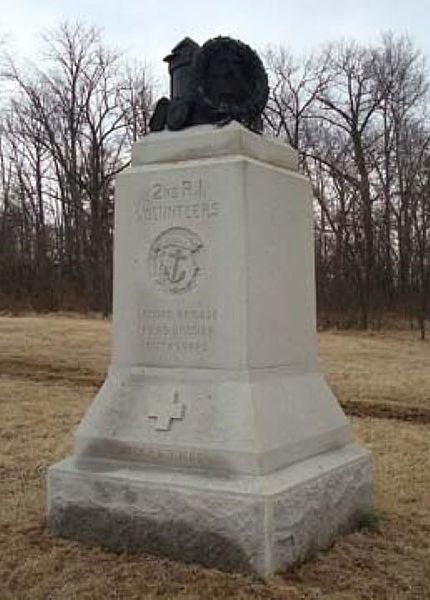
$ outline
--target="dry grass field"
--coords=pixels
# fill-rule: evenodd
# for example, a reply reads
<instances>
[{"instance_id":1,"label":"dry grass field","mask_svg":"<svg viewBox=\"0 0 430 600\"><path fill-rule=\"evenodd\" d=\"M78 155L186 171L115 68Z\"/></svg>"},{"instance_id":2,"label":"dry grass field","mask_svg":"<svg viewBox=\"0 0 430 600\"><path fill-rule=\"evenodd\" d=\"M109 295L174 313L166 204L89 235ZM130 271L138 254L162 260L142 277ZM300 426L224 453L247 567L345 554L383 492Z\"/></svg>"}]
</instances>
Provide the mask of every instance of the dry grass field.
<instances>
[{"instance_id":1,"label":"dry grass field","mask_svg":"<svg viewBox=\"0 0 430 600\"><path fill-rule=\"evenodd\" d=\"M224 598L371 600L430 599L430 343L417 340L416 332L390 331L375 334L329 332L319 335L322 365L343 405L351 416L355 437L374 452L377 490L376 515L382 516L377 525L341 538L328 551L320 553L303 565L275 577L268 585L245 576L229 574L143 555L116 554L101 549L51 537L44 526L45 474L48 466L68 453L72 444L72 433L103 379L109 357L110 324L106 321L76 317L5 317L0 321L0 600L19 599L45 600L92 599L201 599Z\"/></svg>"}]
</instances>

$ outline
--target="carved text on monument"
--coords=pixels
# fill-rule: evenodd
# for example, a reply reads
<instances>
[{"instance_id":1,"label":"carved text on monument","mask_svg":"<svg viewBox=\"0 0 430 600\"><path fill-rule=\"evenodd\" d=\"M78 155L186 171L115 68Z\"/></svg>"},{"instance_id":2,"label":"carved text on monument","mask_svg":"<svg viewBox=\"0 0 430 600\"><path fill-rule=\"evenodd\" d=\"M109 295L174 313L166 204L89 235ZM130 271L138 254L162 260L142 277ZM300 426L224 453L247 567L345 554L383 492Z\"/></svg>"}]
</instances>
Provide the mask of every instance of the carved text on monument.
<instances>
[{"instance_id":1,"label":"carved text on monument","mask_svg":"<svg viewBox=\"0 0 430 600\"><path fill-rule=\"evenodd\" d=\"M211 219L218 216L220 211L220 202L209 200L209 193L207 184L202 178L190 179L178 178L177 180L165 182L157 180L150 184L147 196L136 203L136 216L138 221L152 222L179 219L202 220Z\"/></svg>"},{"instance_id":2,"label":"carved text on monument","mask_svg":"<svg viewBox=\"0 0 430 600\"><path fill-rule=\"evenodd\" d=\"M153 446L142 444L141 446L128 447L125 451L117 450L116 455L118 458L124 455L128 458L132 458L163 465L190 466L201 466L206 467L211 461L215 462L216 459L212 458L210 453L204 451L184 448L180 449L166 447L160 448Z\"/></svg>"},{"instance_id":3,"label":"carved text on monument","mask_svg":"<svg viewBox=\"0 0 430 600\"><path fill-rule=\"evenodd\" d=\"M207 187L205 183L200 177L194 180L190 179L181 179L173 183L166 184L161 182L156 182L151 185L150 194L150 200L153 201L158 200L156 201L181 200L203 200L207 198Z\"/></svg>"},{"instance_id":4,"label":"carved text on monument","mask_svg":"<svg viewBox=\"0 0 430 600\"><path fill-rule=\"evenodd\" d=\"M217 309L208 307L195 309L140 309L139 314L139 328L144 340L145 349L167 352L180 352L188 354L197 354L208 351L215 332L218 315Z\"/></svg>"}]
</instances>

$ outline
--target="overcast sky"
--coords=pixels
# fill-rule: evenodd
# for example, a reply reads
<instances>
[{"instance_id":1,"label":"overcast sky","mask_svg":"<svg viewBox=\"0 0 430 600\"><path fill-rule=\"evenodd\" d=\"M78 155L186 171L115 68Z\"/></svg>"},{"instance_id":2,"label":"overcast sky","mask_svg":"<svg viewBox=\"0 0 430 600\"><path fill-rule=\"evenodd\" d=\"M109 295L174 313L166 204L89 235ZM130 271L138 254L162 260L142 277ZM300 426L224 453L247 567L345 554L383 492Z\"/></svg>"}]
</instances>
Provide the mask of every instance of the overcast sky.
<instances>
[{"instance_id":1,"label":"overcast sky","mask_svg":"<svg viewBox=\"0 0 430 600\"><path fill-rule=\"evenodd\" d=\"M0 35L7 38L9 51L35 59L40 45L40 34L53 28L62 20L79 21L102 28L104 42L123 50L128 54L147 60L153 67L154 74L159 77L165 68L160 60L186 35L201 43L217 35L229 35L240 39L258 50L263 50L269 44L289 46L296 54L314 49L323 43L344 37L353 37L364 41L377 39L381 32L391 30L396 33L408 33L430 61L430 0L217 0L213 1L181 0L57 0L1 0L1 16Z\"/></svg>"}]
</instances>

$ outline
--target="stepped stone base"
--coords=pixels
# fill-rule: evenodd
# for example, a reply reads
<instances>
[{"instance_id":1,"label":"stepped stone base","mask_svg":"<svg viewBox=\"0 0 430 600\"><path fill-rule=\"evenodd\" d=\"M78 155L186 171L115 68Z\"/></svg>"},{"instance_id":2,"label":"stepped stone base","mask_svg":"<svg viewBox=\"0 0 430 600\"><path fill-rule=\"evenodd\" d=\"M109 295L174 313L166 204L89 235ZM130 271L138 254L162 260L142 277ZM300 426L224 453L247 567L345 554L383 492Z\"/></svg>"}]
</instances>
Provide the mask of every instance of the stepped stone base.
<instances>
[{"instance_id":1,"label":"stepped stone base","mask_svg":"<svg viewBox=\"0 0 430 600\"><path fill-rule=\"evenodd\" d=\"M135 464L70 457L51 467L48 474L48 523L52 532L64 537L100 543L112 549L147 552L230 571L251 572L265 579L279 570L304 559L314 550L328 547L338 533L352 531L361 514L371 510L373 495L371 456L364 448L349 444L341 448L316 456L266 475L232 475L228 477L155 468L139 469Z\"/></svg>"}]
</instances>

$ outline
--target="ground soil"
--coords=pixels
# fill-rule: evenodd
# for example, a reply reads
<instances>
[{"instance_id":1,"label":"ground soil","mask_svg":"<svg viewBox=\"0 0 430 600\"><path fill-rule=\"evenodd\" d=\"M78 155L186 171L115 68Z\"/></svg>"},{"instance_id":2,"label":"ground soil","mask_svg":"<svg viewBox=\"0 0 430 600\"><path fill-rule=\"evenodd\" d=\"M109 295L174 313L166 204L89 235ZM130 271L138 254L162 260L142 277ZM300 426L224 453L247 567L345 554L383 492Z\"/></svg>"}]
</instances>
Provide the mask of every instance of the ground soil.
<instances>
[{"instance_id":1,"label":"ground soil","mask_svg":"<svg viewBox=\"0 0 430 600\"><path fill-rule=\"evenodd\" d=\"M333 547L310 558L308 562L276 576L267 585L247 576L226 574L218 571L142 555L116 554L100 548L54 538L47 532L45 524L45 476L47 467L71 451L73 432L104 378L109 359L110 323L100 319L64 316L6 317L0 319L0 599L111 599L170 598L191 599L236 598L299 599L430 599L430 343L419 341L415 332L393 330L378 333L326 332L320 334L321 365L338 397L351 419L355 438L372 450L375 459L376 503L373 519L362 530L338 539Z\"/></svg>"}]
</instances>

